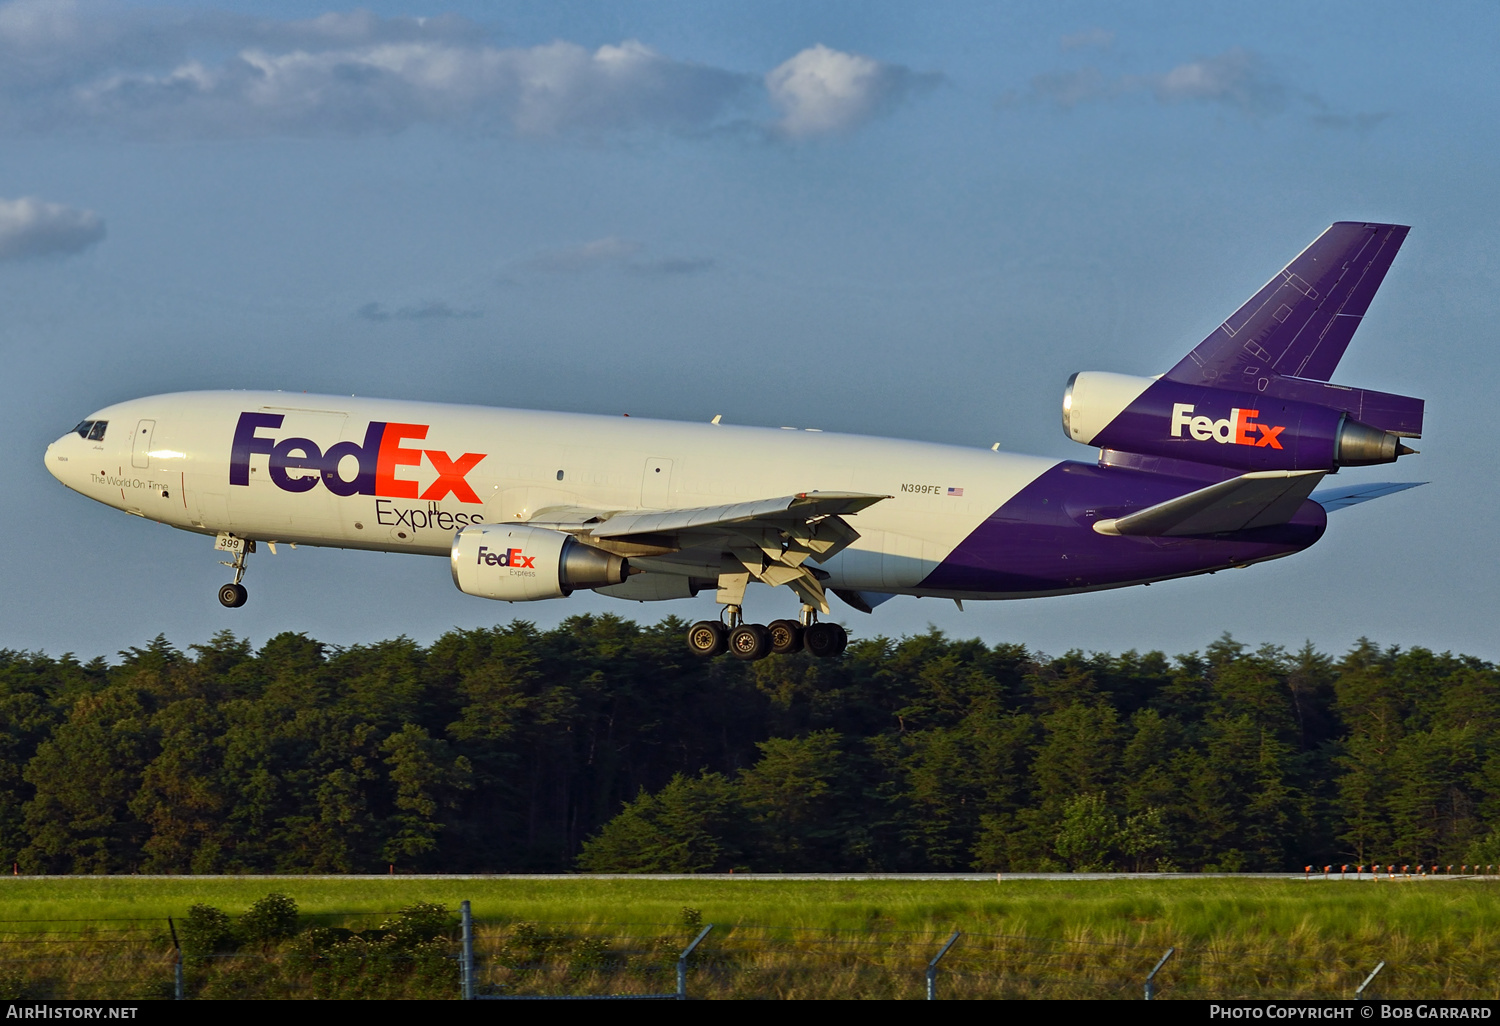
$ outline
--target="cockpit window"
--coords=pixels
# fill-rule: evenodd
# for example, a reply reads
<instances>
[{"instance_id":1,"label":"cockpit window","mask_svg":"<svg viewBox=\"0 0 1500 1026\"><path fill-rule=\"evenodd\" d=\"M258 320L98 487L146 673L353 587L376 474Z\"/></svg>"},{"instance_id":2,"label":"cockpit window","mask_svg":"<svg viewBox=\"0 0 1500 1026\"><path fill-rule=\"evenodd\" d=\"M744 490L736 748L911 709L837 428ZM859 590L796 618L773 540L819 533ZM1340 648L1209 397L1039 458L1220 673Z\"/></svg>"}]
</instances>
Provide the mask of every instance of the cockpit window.
<instances>
[{"instance_id":1,"label":"cockpit window","mask_svg":"<svg viewBox=\"0 0 1500 1026\"><path fill-rule=\"evenodd\" d=\"M74 430L82 438L87 439L89 431L92 429L94 422L86 420L79 423Z\"/></svg>"},{"instance_id":2,"label":"cockpit window","mask_svg":"<svg viewBox=\"0 0 1500 1026\"><path fill-rule=\"evenodd\" d=\"M108 421L100 421L94 422L87 438L92 441L101 441L104 439Z\"/></svg>"}]
</instances>

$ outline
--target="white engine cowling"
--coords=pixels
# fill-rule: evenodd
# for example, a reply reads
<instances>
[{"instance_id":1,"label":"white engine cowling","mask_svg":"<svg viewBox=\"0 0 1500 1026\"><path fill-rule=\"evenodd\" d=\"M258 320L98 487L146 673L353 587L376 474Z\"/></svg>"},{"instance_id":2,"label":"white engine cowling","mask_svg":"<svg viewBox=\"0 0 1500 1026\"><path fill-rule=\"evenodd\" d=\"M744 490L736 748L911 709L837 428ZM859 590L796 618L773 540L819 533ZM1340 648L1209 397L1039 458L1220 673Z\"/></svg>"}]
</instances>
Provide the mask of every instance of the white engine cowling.
<instances>
[{"instance_id":1,"label":"white engine cowling","mask_svg":"<svg viewBox=\"0 0 1500 1026\"><path fill-rule=\"evenodd\" d=\"M1087 444L1138 398L1154 383L1156 379L1123 375L1106 372L1078 372L1069 379L1063 401L1062 420L1065 432L1072 440Z\"/></svg>"},{"instance_id":2,"label":"white engine cowling","mask_svg":"<svg viewBox=\"0 0 1500 1026\"><path fill-rule=\"evenodd\" d=\"M564 597L573 591L620 584L630 576L628 562L622 557L582 544L563 532L522 525L489 524L468 526L455 535L450 554L453 579L457 587L466 594L505 601L528 601Z\"/></svg>"}]
</instances>

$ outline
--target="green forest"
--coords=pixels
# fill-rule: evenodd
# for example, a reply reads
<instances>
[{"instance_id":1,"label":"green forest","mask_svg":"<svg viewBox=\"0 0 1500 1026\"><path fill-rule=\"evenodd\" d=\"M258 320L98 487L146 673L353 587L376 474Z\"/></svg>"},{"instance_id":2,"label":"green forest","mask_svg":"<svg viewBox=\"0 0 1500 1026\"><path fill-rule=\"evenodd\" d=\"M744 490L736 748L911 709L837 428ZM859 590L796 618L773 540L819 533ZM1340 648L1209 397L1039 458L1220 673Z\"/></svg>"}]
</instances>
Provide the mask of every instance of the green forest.
<instances>
[{"instance_id":1,"label":"green forest","mask_svg":"<svg viewBox=\"0 0 1500 1026\"><path fill-rule=\"evenodd\" d=\"M613 616L577 616L548 631L526 622L447 633L427 648L405 638L339 649L287 632L258 648L226 631L181 651L161 636L113 661L0 650L0 855L24 873L961 871L1088 870L1273 871L1313 864L1500 862L1500 740L1500 672L1482 659L1360 642L1342 656L1245 645L1225 635L1200 652L1042 655L1017 646L928 635L853 640L842 657L699 661L686 652L680 619L644 626Z\"/></svg>"}]
</instances>

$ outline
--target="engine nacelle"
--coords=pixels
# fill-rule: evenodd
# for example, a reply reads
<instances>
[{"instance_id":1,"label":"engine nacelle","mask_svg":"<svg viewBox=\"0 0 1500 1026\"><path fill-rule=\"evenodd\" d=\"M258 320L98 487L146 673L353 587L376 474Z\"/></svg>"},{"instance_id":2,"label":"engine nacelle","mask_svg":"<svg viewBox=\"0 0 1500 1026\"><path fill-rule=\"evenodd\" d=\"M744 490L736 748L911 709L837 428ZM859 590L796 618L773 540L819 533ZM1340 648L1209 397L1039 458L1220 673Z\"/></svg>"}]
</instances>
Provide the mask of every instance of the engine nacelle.
<instances>
[{"instance_id":1,"label":"engine nacelle","mask_svg":"<svg viewBox=\"0 0 1500 1026\"><path fill-rule=\"evenodd\" d=\"M621 557L581 543L566 533L523 525L488 524L468 526L454 536L450 557L454 584L466 594L505 601L529 601L564 597L576 590L622 584L630 575L629 563Z\"/></svg>"},{"instance_id":2,"label":"engine nacelle","mask_svg":"<svg viewBox=\"0 0 1500 1026\"><path fill-rule=\"evenodd\" d=\"M1274 470L1324 470L1394 462L1399 456L1414 452L1401 443L1399 435L1356 421L1345 410L1266 395L1100 372L1081 372L1070 378L1063 402L1063 426L1070 439L1101 448L1251 471Z\"/></svg>"}]
</instances>

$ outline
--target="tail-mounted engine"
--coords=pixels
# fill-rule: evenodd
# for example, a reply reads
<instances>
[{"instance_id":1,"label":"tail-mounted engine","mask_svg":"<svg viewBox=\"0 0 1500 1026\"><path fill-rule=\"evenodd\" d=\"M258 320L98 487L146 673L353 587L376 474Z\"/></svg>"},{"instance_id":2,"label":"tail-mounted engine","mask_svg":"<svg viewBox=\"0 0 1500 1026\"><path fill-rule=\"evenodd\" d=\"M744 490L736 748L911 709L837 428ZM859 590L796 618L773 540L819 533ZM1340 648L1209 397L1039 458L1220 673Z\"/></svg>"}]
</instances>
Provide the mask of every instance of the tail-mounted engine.
<instances>
[{"instance_id":1,"label":"tail-mounted engine","mask_svg":"<svg viewBox=\"0 0 1500 1026\"><path fill-rule=\"evenodd\" d=\"M522 525L481 525L466 527L455 535L450 553L453 582L465 594L506 601L528 601L564 597L579 589L590 589L622 584L631 575L627 559L583 544L564 532Z\"/></svg>"},{"instance_id":2,"label":"tail-mounted engine","mask_svg":"<svg viewBox=\"0 0 1500 1026\"><path fill-rule=\"evenodd\" d=\"M1344 408L1270 394L1246 393L1161 379L1142 378L1101 372L1080 372L1070 379L1063 400L1063 428L1070 439L1109 450L1175 459L1247 471L1278 470L1325 470L1388 463L1415 451L1401 443L1401 437L1420 435L1422 401L1313 382L1304 383L1320 400L1339 402ZM1356 419L1350 408L1371 410L1384 423L1373 425ZM1285 378L1275 383L1282 392L1290 390Z\"/></svg>"}]
</instances>

